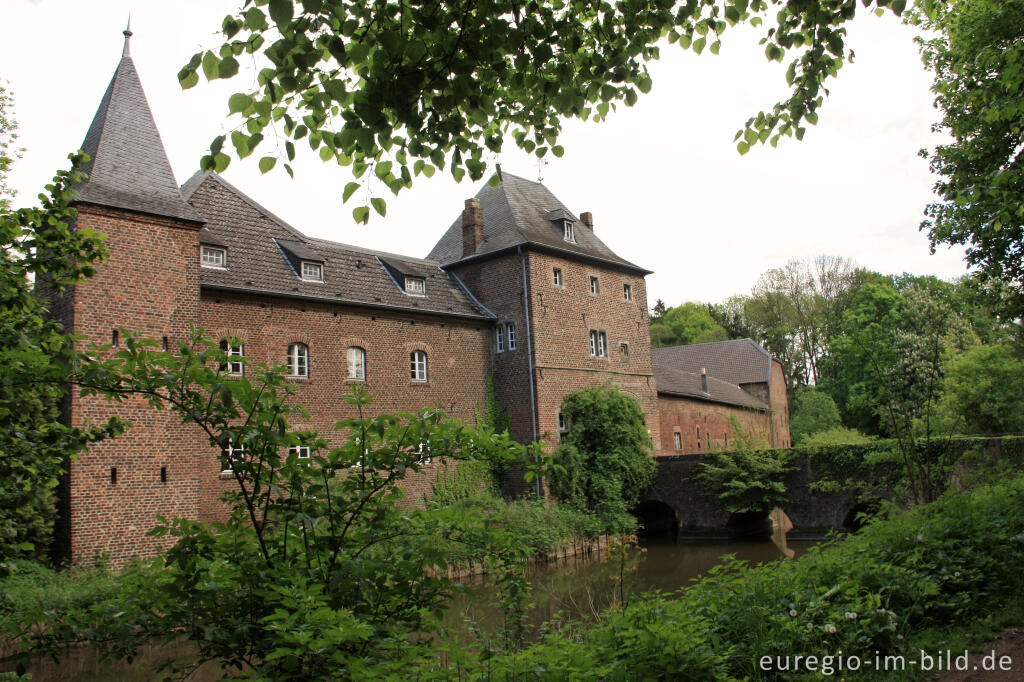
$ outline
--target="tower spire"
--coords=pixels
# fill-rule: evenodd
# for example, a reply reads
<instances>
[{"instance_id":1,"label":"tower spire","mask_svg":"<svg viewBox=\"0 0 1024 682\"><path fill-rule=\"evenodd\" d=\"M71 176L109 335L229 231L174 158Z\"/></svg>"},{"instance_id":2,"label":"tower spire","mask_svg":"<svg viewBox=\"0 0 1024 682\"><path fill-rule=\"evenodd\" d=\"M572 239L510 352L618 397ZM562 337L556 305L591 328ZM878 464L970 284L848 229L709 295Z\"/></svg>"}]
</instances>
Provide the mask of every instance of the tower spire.
<instances>
[{"instance_id":1,"label":"tower spire","mask_svg":"<svg viewBox=\"0 0 1024 682\"><path fill-rule=\"evenodd\" d=\"M130 57L130 46L129 42L131 37L133 34L130 28L130 13L129 13L127 25L126 29L123 31L124 39L124 43L122 57Z\"/></svg>"}]
</instances>

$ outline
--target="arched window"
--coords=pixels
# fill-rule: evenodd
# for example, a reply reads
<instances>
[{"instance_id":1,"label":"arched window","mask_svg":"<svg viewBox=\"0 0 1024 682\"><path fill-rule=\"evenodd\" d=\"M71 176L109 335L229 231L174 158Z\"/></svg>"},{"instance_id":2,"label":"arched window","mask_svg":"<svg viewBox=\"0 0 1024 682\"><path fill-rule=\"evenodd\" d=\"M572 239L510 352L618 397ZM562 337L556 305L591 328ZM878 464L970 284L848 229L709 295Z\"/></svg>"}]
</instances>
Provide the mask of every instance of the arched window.
<instances>
[{"instance_id":1,"label":"arched window","mask_svg":"<svg viewBox=\"0 0 1024 682\"><path fill-rule=\"evenodd\" d=\"M225 339L220 342L220 348L227 356L227 361L224 367L222 367L222 371L226 370L228 374L241 376L244 372L244 364L241 359L244 355L244 345L239 341L236 346Z\"/></svg>"},{"instance_id":2,"label":"arched window","mask_svg":"<svg viewBox=\"0 0 1024 682\"><path fill-rule=\"evenodd\" d=\"M366 377L366 366L365 349L353 346L348 348L347 357L348 379L353 380L364 381Z\"/></svg>"},{"instance_id":3,"label":"arched window","mask_svg":"<svg viewBox=\"0 0 1024 682\"><path fill-rule=\"evenodd\" d=\"M304 343L293 343L288 348L287 364L290 377L308 377L308 361L309 357L308 348Z\"/></svg>"},{"instance_id":4,"label":"arched window","mask_svg":"<svg viewBox=\"0 0 1024 682\"><path fill-rule=\"evenodd\" d=\"M411 352L410 357L411 378L415 381L427 381L428 375L427 360L427 356L424 351L418 350Z\"/></svg>"}]
</instances>

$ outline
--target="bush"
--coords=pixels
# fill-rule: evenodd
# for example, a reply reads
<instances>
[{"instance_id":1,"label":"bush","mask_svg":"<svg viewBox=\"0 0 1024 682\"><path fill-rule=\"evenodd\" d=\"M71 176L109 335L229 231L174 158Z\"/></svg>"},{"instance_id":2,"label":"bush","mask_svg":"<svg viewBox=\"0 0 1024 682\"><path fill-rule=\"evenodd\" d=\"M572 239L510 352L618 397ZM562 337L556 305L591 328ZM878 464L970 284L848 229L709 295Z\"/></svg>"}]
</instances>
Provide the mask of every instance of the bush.
<instances>
[{"instance_id":1,"label":"bush","mask_svg":"<svg viewBox=\"0 0 1024 682\"><path fill-rule=\"evenodd\" d=\"M561 412L571 427L553 457L555 469L550 476L551 491L565 503L596 515L602 524L602 533L619 534L634 529L635 521L627 512L639 502L639 496L653 483L657 467L649 452L649 438L644 422L643 412L637 402L610 384L583 390L566 397Z\"/></svg>"},{"instance_id":2,"label":"bush","mask_svg":"<svg viewBox=\"0 0 1024 682\"><path fill-rule=\"evenodd\" d=\"M12 572L0 581L0 631L9 633L23 627L34 625L34 618L45 612L65 613L73 610L84 609L115 596L121 588L121 579L101 566L89 569L76 567L62 571L56 571L38 562L20 560L13 562Z\"/></svg>"}]
</instances>

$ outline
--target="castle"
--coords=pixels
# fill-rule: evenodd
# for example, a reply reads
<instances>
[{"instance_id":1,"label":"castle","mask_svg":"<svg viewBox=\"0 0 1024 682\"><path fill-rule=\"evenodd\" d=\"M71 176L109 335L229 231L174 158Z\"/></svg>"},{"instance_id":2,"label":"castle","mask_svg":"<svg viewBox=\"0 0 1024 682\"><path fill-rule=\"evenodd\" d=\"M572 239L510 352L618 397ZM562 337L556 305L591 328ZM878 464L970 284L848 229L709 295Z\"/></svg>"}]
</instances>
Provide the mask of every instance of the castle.
<instances>
[{"instance_id":1,"label":"castle","mask_svg":"<svg viewBox=\"0 0 1024 682\"><path fill-rule=\"evenodd\" d=\"M789 447L788 411L782 365L749 339L651 350L645 278L650 272L619 257L599 239L591 213L575 214L542 185L506 173L471 199L425 259L389 254L305 236L214 173L198 173L178 187L129 52L126 32L125 51L81 147L92 157L77 193L78 225L106 234L110 256L95 276L53 304L66 329L95 342L118 344L118 329L128 328L173 349L193 324L222 342L229 354L258 363L287 365L297 402L309 411L313 428L334 439L333 423L354 413L342 399L352 383L362 384L375 399L369 407L381 413L440 405L449 415L471 420L484 399L491 376L498 402L510 412L512 437L553 447L568 426L559 413L564 397L582 388L611 382L636 399L643 409L655 456L691 454L729 446L733 417L775 447ZM214 520L224 513L219 497L234 481L201 431L167 411L153 411L140 399L117 404L73 394L65 411L71 424L100 420L114 411L135 425L120 438L94 445L70 467L61 487L57 544L64 556L83 562L106 552L115 563L159 551L158 541L145 535L158 515ZM409 499L422 499L436 475L436 462L405 482ZM244 373L243 362L229 362L228 372Z\"/></svg>"}]
</instances>

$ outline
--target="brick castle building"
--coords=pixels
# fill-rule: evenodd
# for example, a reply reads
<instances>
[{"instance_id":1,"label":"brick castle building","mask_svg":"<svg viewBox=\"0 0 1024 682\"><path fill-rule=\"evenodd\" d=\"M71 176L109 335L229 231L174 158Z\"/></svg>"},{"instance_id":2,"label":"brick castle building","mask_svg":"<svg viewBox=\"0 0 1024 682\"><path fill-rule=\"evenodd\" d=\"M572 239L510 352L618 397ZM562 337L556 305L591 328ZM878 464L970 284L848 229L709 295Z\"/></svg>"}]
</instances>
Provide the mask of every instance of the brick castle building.
<instances>
[{"instance_id":1,"label":"brick castle building","mask_svg":"<svg viewBox=\"0 0 1024 682\"><path fill-rule=\"evenodd\" d=\"M125 51L81 147L92 157L78 191L78 225L106 234L110 256L93 278L72 288L54 307L67 329L97 343L118 343L118 329L131 329L174 349L194 325L253 363L286 364L297 391L293 400L310 411L312 427L335 439L334 422L355 414L342 398L357 381L375 397L371 409L382 412L440 406L450 415L470 420L483 404L490 375L499 402L510 412L513 438L554 446L565 427L558 412L565 396L580 389L610 382L636 399L643 409L655 456L698 453L729 445L732 416L775 448L789 446L788 415L781 365L750 340L651 350L644 269L619 257L599 239L591 213L575 214L542 185L505 173L497 186L486 185L464 208L425 259L390 254L307 237L217 175L200 172L178 187L125 41ZM70 469L62 486L57 545L75 562L106 553L117 563L161 549L147 534L157 515L212 519L224 512L218 500L233 480L201 431L170 412L153 410L139 399L117 404L73 395L67 414L72 424L102 420L114 410L135 425L120 438L92 446ZM436 475L436 462L406 484L409 499L423 499ZM244 373L243 363L230 363L228 370Z\"/></svg>"}]
</instances>

